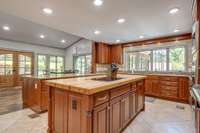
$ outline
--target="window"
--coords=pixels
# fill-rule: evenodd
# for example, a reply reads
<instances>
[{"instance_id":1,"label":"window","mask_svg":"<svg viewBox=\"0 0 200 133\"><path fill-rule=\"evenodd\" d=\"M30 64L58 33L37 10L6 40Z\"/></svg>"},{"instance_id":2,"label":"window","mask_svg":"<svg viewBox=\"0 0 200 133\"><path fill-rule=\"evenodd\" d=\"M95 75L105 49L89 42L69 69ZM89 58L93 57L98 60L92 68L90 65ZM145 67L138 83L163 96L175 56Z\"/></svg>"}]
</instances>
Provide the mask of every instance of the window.
<instances>
[{"instance_id":1,"label":"window","mask_svg":"<svg viewBox=\"0 0 200 133\"><path fill-rule=\"evenodd\" d=\"M11 54L3 54L1 55L0 56L0 75L12 75L13 73L13 55Z\"/></svg>"},{"instance_id":2,"label":"window","mask_svg":"<svg viewBox=\"0 0 200 133\"><path fill-rule=\"evenodd\" d=\"M31 74L31 57L30 57L23 55L19 55L19 72L20 76L22 74Z\"/></svg>"},{"instance_id":3,"label":"window","mask_svg":"<svg viewBox=\"0 0 200 133\"><path fill-rule=\"evenodd\" d=\"M129 65L129 70L134 71L149 71L151 67L150 58L151 60L151 51L142 51L144 52L139 52L129 53L128 59L129 57L129 62L128 67Z\"/></svg>"},{"instance_id":4,"label":"window","mask_svg":"<svg viewBox=\"0 0 200 133\"><path fill-rule=\"evenodd\" d=\"M78 70L78 73L84 73L91 72L91 59L92 59L91 55L82 55L80 56L74 56L74 68L77 72Z\"/></svg>"},{"instance_id":5,"label":"window","mask_svg":"<svg viewBox=\"0 0 200 133\"><path fill-rule=\"evenodd\" d=\"M37 56L38 60L38 69L37 71L38 75L43 75L51 73L60 73L64 72L64 57L58 56L41 55L40 55Z\"/></svg>"},{"instance_id":6,"label":"window","mask_svg":"<svg viewBox=\"0 0 200 133\"><path fill-rule=\"evenodd\" d=\"M186 62L185 59L185 48L183 47L180 47L176 48L170 48L169 51L169 70L172 71L185 71L186 68L185 67Z\"/></svg>"},{"instance_id":7,"label":"window","mask_svg":"<svg viewBox=\"0 0 200 133\"><path fill-rule=\"evenodd\" d=\"M64 58L63 57L55 56L50 56L50 72L56 73L55 72L57 73L58 72L63 72L64 70Z\"/></svg>"},{"instance_id":8,"label":"window","mask_svg":"<svg viewBox=\"0 0 200 133\"><path fill-rule=\"evenodd\" d=\"M153 50L153 71L166 71L167 69L167 50L165 49L160 49L158 50Z\"/></svg>"},{"instance_id":9,"label":"window","mask_svg":"<svg viewBox=\"0 0 200 133\"><path fill-rule=\"evenodd\" d=\"M37 59L38 64L37 62L38 66L38 75L43 75L47 74L47 57L44 55L38 55L38 61Z\"/></svg>"}]
</instances>

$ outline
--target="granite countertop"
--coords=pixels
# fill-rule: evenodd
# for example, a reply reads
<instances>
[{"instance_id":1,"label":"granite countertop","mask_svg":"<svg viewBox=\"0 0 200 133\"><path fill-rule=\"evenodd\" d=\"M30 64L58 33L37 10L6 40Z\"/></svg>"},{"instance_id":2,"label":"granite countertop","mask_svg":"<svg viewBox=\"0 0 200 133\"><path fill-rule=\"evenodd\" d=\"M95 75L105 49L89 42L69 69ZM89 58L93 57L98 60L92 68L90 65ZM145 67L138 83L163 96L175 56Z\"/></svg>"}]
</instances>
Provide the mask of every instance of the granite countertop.
<instances>
[{"instance_id":1,"label":"granite countertop","mask_svg":"<svg viewBox=\"0 0 200 133\"><path fill-rule=\"evenodd\" d=\"M42 80L57 79L62 78L66 78L81 77L87 76L100 75L98 74L91 73L85 74L71 73L67 74L56 74L42 75L25 75L21 77L24 78L30 78Z\"/></svg>"},{"instance_id":2,"label":"granite countertop","mask_svg":"<svg viewBox=\"0 0 200 133\"><path fill-rule=\"evenodd\" d=\"M182 73L184 74L178 73L143 73L135 72L137 73L123 72L118 72L122 74L135 75L142 75L146 76L150 75L163 76L170 76L183 77L191 77L191 74L186 74Z\"/></svg>"},{"instance_id":3,"label":"granite countertop","mask_svg":"<svg viewBox=\"0 0 200 133\"><path fill-rule=\"evenodd\" d=\"M92 79L97 78L107 77L104 75L92 76L88 77L84 77L74 78L64 79L50 80L46 82L48 86L50 86L58 88L65 90L69 90L75 92L77 92L83 94L90 95L116 87L130 83L136 81L141 80L146 78L146 76L136 75L130 75L122 74L118 74L118 78L122 78L121 79L113 81L104 81L94 80Z\"/></svg>"}]
</instances>

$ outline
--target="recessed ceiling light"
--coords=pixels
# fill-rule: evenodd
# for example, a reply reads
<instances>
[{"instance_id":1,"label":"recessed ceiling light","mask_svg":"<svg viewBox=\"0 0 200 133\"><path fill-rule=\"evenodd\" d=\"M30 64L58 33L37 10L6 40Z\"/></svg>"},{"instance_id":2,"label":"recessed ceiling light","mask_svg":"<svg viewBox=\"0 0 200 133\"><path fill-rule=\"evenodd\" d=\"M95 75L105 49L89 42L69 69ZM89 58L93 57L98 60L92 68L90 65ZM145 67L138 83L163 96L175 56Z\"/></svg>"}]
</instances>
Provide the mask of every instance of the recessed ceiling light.
<instances>
[{"instance_id":1,"label":"recessed ceiling light","mask_svg":"<svg viewBox=\"0 0 200 133\"><path fill-rule=\"evenodd\" d=\"M138 37L141 39L143 39L145 37L141 35L141 36Z\"/></svg>"},{"instance_id":2,"label":"recessed ceiling light","mask_svg":"<svg viewBox=\"0 0 200 133\"><path fill-rule=\"evenodd\" d=\"M94 34L97 34L95 35L102 33L98 30L96 30L95 29Z\"/></svg>"},{"instance_id":3,"label":"recessed ceiling light","mask_svg":"<svg viewBox=\"0 0 200 133\"><path fill-rule=\"evenodd\" d=\"M121 42L119 41L121 40L116 40L117 43Z\"/></svg>"},{"instance_id":4,"label":"recessed ceiling light","mask_svg":"<svg viewBox=\"0 0 200 133\"><path fill-rule=\"evenodd\" d=\"M41 36L40 34L40 38L43 39L46 37L42 34Z\"/></svg>"},{"instance_id":5,"label":"recessed ceiling light","mask_svg":"<svg viewBox=\"0 0 200 133\"><path fill-rule=\"evenodd\" d=\"M169 11L170 14L174 14L178 12L180 10L178 8L174 8Z\"/></svg>"},{"instance_id":6,"label":"recessed ceiling light","mask_svg":"<svg viewBox=\"0 0 200 133\"><path fill-rule=\"evenodd\" d=\"M121 18L117 20L118 24L119 22L120 24L125 22L125 19L123 18Z\"/></svg>"},{"instance_id":7,"label":"recessed ceiling light","mask_svg":"<svg viewBox=\"0 0 200 133\"><path fill-rule=\"evenodd\" d=\"M43 11L45 14L52 14L53 12L53 10L49 8L44 8Z\"/></svg>"},{"instance_id":8,"label":"recessed ceiling light","mask_svg":"<svg viewBox=\"0 0 200 133\"><path fill-rule=\"evenodd\" d=\"M175 33L181 31L179 29L175 29L174 31Z\"/></svg>"},{"instance_id":9,"label":"recessed ceiling light","mask_svg":"<svg viewBox=\"0 0 200 133\"><path fill-rule=\"evenodd\" d=\"M66 40L62 39L64 40L61 40L62 43L66 43Z\"/></svg>"},{"instance_id":10,"label":"recessed ceiling light","mask_svg":"<svg viewBox=\"0 0 200 133\"><path fill-rule=\"evenodd\" d=\"M93 2L95 6L101 6L103 4L103 0L94 0L94 2Z\"/></svg>"},{"instance_id":11,"label":"recessed ceiling light","mask_svg":"<svg viewBox=\"0 0 200 133\"><path fill-rule=\"evenodd\" d=\"M8 31L10 31L10 27L8 26L3 26L3 30Z\"/></svg>"}]
</instances>

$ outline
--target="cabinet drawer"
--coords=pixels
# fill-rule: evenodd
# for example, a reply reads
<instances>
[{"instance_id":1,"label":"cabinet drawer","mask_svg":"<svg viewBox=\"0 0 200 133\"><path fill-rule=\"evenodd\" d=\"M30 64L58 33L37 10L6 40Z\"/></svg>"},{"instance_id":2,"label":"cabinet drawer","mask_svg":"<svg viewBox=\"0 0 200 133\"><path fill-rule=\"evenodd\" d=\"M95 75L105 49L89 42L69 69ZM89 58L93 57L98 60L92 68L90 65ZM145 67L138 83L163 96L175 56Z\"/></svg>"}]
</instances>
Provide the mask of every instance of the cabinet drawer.
<instances>
[{"instance_id":1,"label":"cabinet drawer","mask_svg":"<svg viewBox=\"0 0 200 133\"><path fill-rule=\"evenodd\" d=\"M178 82L170 81L161 81L161 83L160 81L161 85L172 86L177 87L178 86Z\"/></svg>"},{"instance_id":2,"label":"cabinet drawer","mask_svg":"<svg viewBox=\"0 0 200 133\"><path fill-rule=\"evenodd\" d=\"M109 101L109 92L107 91L105 92L99 93L95 95L94 96L94 106L96 106L104 103L108 101Z\"/></svg>"},{"instance_id":3,"label":"cabinet drawer","mask_svg":"<svg viewBox=\"0 0 200 133\"><path fill-rule=\"evenodd\" d=\"M178 87L171 86L161 85L161 90L165 90L174 91L178 91Z\"/></svg>"},{"instance_id":4,"label":"cabinet drawer","mask_svg":"<svg viewBox=\"0 0 200 133\"><path fill-rule=\"evenodd\" d=\"M178 96L178 95L177 91L173 91L165 90L161 90L161 95L164 97L177 98Z\"/></svg>"},{"instance_id":5,"label":"cabinet drawer","mask_svg":"<svg viewBox=\"0 0 200 133\"><path fill-rule=\"evenodd\" d=\"M131 84L129 84L127 85L122 86L115 88L117 89L112 89L111 92L111 99L122 95L130 91L131 89Z\"/></svg>"},{"instance_id":6,"label":"cabinet drawer","mask_svg":"<svg viewBox=\"0 0 200 133\"><path fill-rule=\"evenodd\" d=\"M148 74L147 79L154 80L159 80L159 76L155 75L149 75Z\"/></svg>"},{"instance_id":7,"label":"cabinet drawer","mask_svg":"<svg viewBox=\"0 0 200 133\"><path fill-rule=\"evenodd\" d=\"M161 76L160 79L162 81L176 81L177 82L178 81L178 77L168 76Z\"/></svg>"}]
</instances>

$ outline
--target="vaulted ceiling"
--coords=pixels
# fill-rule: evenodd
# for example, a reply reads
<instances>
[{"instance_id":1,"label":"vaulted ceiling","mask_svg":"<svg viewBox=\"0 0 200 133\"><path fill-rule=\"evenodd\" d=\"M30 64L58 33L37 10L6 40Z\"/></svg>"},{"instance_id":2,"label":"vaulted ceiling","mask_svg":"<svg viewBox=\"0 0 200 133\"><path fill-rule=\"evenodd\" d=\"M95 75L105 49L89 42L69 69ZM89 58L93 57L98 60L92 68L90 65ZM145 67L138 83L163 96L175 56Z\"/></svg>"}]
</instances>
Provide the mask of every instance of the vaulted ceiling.
<instances>
[{"instance_id":1,"label":"vaulted ceiling","mask_svg":"<svg viewBox=\"0 0 200 133\"><path fill-rule=\"evenodd\" d=\"M9 24L16 30L13 36L14 38L22 35L21 38L31 39L37 43L46 44L57 47L66 47L77 40L81 38L110 43L114 43L118 40L125 42L141 40L138 36L145 36L141 39L147 39L184 33L191 32L192 22L191 12L192 0L103 0L103 5L98 7L93 4L93 0L1 0L0 5L0 11L2 12L0 15L0 25ZM49 42L42 42L45 40L37 40L37 35L43 32L48 36ZM44 8L51 8L54 12L50 15L45 15L42 10ZM58 41L66 36L66 41L70 41L65 44L50 43ZM176 15L169 14L169 11L174 8L178 8L180 10ZM124 18L125 22L121 25L116 21L120 18ZM7 32L5 36L0 31L0 36L4 38L10 36ZM95 35L94 30L99 30L101 34ZM13 16L13 18L8 18L5 13ZM175 33L174 29L179 29L180 31ZM58 31L51 32L56 29Z\"/></svg>"}]
</instances>

